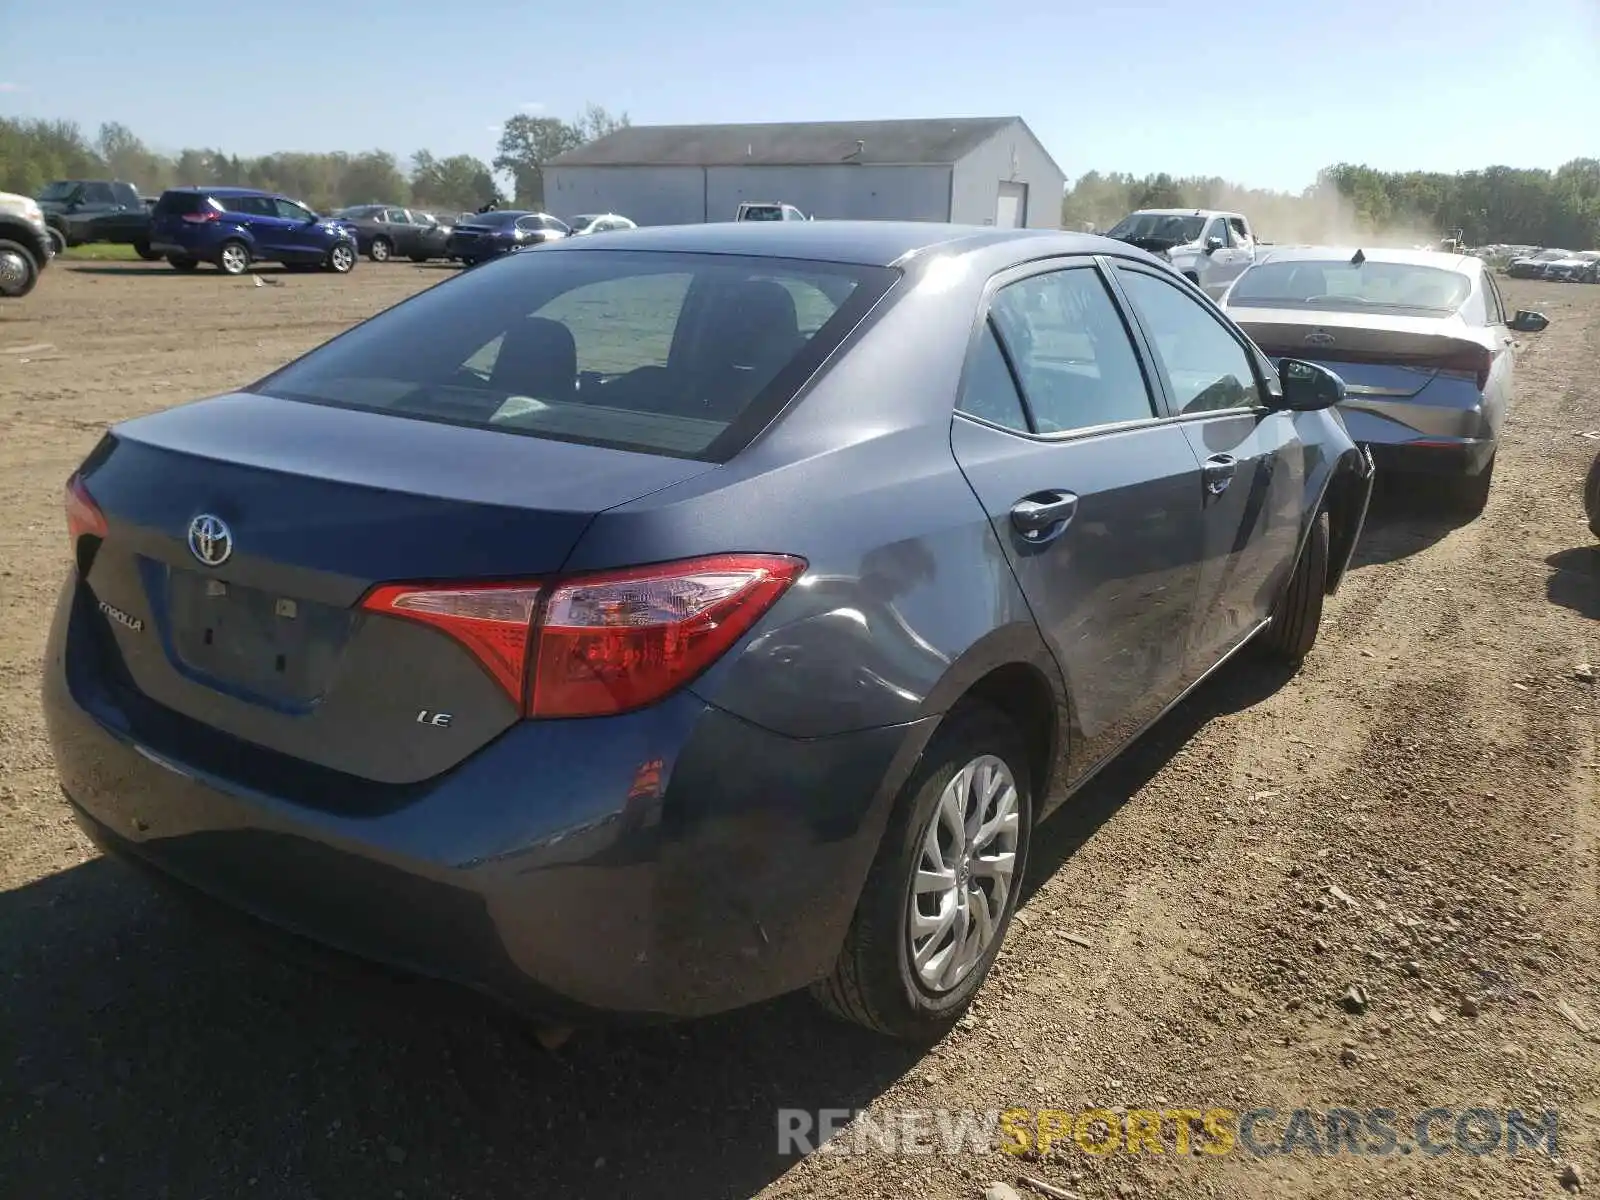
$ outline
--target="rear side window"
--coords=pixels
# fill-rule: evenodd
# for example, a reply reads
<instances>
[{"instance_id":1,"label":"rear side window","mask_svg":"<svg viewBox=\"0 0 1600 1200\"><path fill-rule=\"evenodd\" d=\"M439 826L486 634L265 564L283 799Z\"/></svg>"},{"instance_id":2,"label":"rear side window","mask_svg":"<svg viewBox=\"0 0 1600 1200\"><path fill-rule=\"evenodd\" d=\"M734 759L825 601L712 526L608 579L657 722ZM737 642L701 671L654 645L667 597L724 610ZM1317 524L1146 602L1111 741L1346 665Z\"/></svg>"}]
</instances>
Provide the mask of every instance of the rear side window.
<instances>
[{"instance_id":1,"label":"rear side window","mask_svg":"<svg viewBox=\"0 0 1600 1200\"><path fill-rule=\"evenodd\" d=\"M212 202L204 194L192 192L167 191L159 198L154 211L156 215L180 215L197 213L212 207Z\"/></svg>"},{"instance_id":2,"label":"rear side window","mask_svg":"<svg viewBox=\"0 0 1600 1200\"><path fill-rule=\"evenodd\" d=\"M1501 298L1496 285L1490 272L1484 271L1481 277L1483 282L1487 321L1491 325L1503 324L1506 320Z\"/></svg>"},{"instance_id":3,"label":"rear side window","mask_svg":"<svg viewBox=\"0 0 1600 1200\"><path fill-rule=\"evenodd\" d=\"M383 313L262 381L255 390L285 398L673 456L725 462L769 421L899 276L890 269L720 255L553 251L516 257L453 279Z\"/></svg>"},{"instance_id":4,"label":"rear side window","mask_svg":"<svg viewBox=\"0 0 1600 1200\"><path fill-rule=\"evenodd\" d=\"M986 321L977 346L968 365L958 409L962 412L1000 426L1022 432L1029 432L1029 426L1015 382L995 334L992 322Z\"/></svg>"}]
</instances>

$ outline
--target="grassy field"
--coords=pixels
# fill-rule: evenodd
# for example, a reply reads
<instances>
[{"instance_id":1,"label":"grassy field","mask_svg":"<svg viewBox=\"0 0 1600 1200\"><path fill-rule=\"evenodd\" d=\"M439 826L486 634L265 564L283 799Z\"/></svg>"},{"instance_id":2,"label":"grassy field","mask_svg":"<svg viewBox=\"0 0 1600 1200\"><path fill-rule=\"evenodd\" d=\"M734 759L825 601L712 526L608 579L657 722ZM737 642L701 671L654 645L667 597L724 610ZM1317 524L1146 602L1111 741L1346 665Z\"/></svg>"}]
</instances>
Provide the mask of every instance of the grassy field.
<instances>
[{"instance_id":1,"label":"grassy field","mask_svg":"<svg viewBox=\"0 0 1600 1200\"><path fill-rule=\"evenodd\" d=\"M138 261L138 257L131 245L115 244L89 244L68 248L61 257L66 260L75 261Z\"/></svg>"}]
</instances>

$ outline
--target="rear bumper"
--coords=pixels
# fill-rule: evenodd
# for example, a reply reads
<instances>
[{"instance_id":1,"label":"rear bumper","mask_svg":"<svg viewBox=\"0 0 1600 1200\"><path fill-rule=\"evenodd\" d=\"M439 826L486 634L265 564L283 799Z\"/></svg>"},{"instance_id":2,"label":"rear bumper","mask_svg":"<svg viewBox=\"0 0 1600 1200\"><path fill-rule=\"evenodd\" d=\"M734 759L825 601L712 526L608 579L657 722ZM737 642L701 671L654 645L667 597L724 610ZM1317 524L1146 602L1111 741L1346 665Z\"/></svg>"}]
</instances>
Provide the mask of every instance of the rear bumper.
<instances>
[{"instance_id":1,"label":"rear bumper","mask_svg":"<svg viewBox=\"0 0 1600 1200\"><path fill-rule=\"evenodd\" d=\"M165 237L161 236L153 236L150 244L151 252L164 256L173 256L185 258L207 258L215 252L215 246L208 243L189 245L171 239L170 235Z\"/></svg>"},{"instance_id":2,"label":"rear bumper","mask_svg":"<svg viewBox=\"0 0 1600 1200\"><path fill-rule=\"evenodd\" d=\"M42 699L60 778L78 821L95 841L263 921L357 956L472 987L532 1014L686 1017L733 1008L799 988L829 970L851 917L895 793L916 760L925 722L799 742L750 725L683 692L650 709L612 719L520 723L446 775L394 793L394 803L328 811L226 777L227 748L203 766L163 754L158 722L100 675L90 609L73 578L63 589L47 651Z\"/></svg>"},{"instance_id":3,"label":"rear bumper","mask_svg":"<svg viewBox=\"0 0 1600 1200\"><path fill-rule=\"evenodd\" d=\"M1379 472L1392 472L1401 474L1443 475L1458 476L1479 474L1488 467L1494 456L1498 442L1491 438L1434 438L1424 440L1390 443L1366 443Z\"/></svg>"}]
</instances>

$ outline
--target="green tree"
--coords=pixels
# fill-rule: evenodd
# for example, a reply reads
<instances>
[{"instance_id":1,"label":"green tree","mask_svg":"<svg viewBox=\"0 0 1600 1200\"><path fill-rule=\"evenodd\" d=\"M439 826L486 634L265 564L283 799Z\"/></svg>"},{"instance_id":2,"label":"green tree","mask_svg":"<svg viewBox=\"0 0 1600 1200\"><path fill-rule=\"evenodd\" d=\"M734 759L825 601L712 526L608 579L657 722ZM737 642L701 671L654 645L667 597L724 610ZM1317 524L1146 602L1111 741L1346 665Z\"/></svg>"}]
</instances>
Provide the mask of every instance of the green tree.
<instances>
[{"instance_id":1,"label":"green tree","mask_svg":"<svg viewBox=\"0 0 1600 1200\"><path fill-rule=\"evenodd\" d=\"M409 202L411 190L410 183L400 170L395 156L387 152L375 150L353 156L347 163L338 187L342 204L375 203L405 204Z\"/></svg>"},{"instance_id":2,"label":"green tree","mask_svg":"<svg viewBox=\"0 0 1600 1200\"><path fill-rule=\"evenodd\" d=\"M502 128L493 167L511 176L514 188L514 201L519 207L540 209L544 202L543 166L558 155L583 143L577 128L557 118L517 114L508 119Z\"/></svg>"},{"instance_id":3,"label":"green tree","mask_svg":"<svg viewBox=\"0 0 1600 1200\"><path fill-rule=\"evenodd\" d=\"M485 203L502 201L489 166L471 155L457 155L441 160L423 149L413 156L411 185L414 203L419 206L450 211L474 211Z\"/></svg>"}]
</instances>

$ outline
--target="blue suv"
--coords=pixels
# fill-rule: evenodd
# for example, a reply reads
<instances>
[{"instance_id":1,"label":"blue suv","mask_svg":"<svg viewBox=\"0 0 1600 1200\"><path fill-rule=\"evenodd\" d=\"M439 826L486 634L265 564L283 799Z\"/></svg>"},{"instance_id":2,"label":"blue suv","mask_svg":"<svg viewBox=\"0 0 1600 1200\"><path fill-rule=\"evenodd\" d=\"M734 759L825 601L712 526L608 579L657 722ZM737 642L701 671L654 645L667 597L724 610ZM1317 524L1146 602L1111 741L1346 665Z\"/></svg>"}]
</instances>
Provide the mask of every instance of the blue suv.
<instances>
[{"instance_id":1,"label":"blue suv","mask_svg":"<svg viewBox=\"0 0 1600 1200\"><path fill-rule=\"evenodd\" d=\"M195 270L201 262L212 262L229 275L243 274L254 261L276 261L291 269L324 268L341 274L349 272L358 260L355 229L343 221L323 218L299 202L270 192L236 187L172 188L164 192L152 212L150 243L153 252L166 257L171 266L183 271Z\"/></svg>"}]
</instances>

